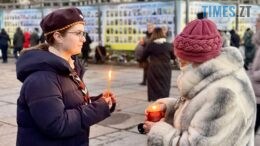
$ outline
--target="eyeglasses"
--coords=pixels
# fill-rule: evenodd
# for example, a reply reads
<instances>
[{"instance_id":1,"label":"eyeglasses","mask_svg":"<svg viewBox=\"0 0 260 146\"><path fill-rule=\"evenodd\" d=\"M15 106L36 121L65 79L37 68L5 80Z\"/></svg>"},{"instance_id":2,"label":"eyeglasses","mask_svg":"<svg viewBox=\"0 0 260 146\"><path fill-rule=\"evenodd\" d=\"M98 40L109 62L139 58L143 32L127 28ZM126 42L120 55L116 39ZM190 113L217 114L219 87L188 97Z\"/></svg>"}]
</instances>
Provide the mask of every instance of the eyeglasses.
<instances>
[{"instance_id":1,"label":"eyeglasses","mask_svg":"<svg viewBox=\"0 0 260 146\"><path fill-rule=\"evenodd\" d=\"M76 35L81 38L85 37L86 33L87 32L81 31L73 31L75 32L71 31L72 32L68 31L67 33L72 33Z\"/></svg>"}]
</instances>

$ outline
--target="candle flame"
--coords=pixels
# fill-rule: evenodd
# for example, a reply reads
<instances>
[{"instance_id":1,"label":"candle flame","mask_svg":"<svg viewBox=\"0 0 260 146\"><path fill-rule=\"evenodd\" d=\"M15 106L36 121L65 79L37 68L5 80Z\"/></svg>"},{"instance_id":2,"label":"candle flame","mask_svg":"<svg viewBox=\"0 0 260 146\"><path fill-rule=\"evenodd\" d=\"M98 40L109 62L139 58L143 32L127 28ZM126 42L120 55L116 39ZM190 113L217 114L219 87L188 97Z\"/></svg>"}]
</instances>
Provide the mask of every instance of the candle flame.
<instances>
[{"instance_id":1,"label":"candle flame","mask_svg":"<svg viewBox=\"0 0 260 146\"><path fill-rule=\"evenodd\" d=\"M111 80L112 76L112 72L113 71L109 70L108 75L108 79Z\"/></svg>"},{"instance_id":2,"label":"candle flame","mask_svg":"<svg viewBox=\"0 0 260 146\"><path fill-rule=\"evenodd\" d=\"M156 110L157 108L156 104L155 106L154 104L152 107L152 110Z\"/></svg>"}]
</instances>

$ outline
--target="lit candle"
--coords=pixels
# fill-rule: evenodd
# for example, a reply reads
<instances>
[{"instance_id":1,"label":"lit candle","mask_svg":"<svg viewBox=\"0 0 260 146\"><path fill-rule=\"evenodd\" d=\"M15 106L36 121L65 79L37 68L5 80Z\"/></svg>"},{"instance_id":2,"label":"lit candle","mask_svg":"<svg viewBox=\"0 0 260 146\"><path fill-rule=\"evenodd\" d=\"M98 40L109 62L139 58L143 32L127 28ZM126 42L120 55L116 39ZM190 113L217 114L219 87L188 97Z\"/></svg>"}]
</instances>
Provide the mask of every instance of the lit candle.
<instances>
[{"instance_id":1,"label":"lit candle","mask_svg":"<svg viewBox=\"0 0 260 146\"><path fill-rule=\"evenodd\" d=\"M161 110L160 105L158 104L154 104L150 105L147 109L147 117L148 121L157 122L164 116L164 112L162 111Z\"/></svg>"},{"instance_id":2,"label":"lit candle","mask_svg":"<svg viewBox=\"0 0 260 146\"><path fill-rule=\"evenodd\" d=\"M108 81L107 86L108 94L110 92L111 80L112 76L112 72L113 71L109 70L108 75Z\"/></svg>"}]
</instances>

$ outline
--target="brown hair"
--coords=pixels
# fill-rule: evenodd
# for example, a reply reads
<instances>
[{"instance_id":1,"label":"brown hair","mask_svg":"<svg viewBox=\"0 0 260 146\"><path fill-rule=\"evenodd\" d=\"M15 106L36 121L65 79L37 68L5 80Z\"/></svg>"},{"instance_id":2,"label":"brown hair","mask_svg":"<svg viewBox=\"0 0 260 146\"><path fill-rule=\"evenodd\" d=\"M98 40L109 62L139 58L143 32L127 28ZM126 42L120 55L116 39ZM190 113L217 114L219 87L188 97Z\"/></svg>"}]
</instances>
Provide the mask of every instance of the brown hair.
<instances>
[{"instance_id":1,"label":"brown hair","mask_svg":"<svg viewBox=\"0 0 260 146\"><path fill-rule=\"evenodd\" d=\"M152 33L150 41L153 41L157 39L164 38L165 38L165 36L162 29L163 28L157 27L153 30L153 33Z\"/></svg>"}]
</instances>

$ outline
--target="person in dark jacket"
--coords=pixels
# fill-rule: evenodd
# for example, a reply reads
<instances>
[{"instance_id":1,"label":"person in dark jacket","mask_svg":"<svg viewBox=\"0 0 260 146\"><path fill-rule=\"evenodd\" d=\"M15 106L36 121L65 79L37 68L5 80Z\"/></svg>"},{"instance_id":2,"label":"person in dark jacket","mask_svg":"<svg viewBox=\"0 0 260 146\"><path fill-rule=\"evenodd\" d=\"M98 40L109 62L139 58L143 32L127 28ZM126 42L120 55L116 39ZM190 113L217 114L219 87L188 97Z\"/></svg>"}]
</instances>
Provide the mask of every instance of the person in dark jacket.
<instances>
[{"instance_id":1,"label":"person in dark jacket","mask_svg":"<svg viewBox=\"0 0 260 146\"><path fill-rule=\"evenodd\" d=\"M88 57L89 59L89 54L91 50L90 49L90 45L92 42L92 41L89 35L88 34L87 32L85 35L85 38L86 40L83 44L81 52L82 54L82 59L84 64L87 63Z\"/></svg>"},{"instance_id":2,"label":"person in dark jacket","mask_svg":"<svg viewBox=\"0 0 260 146\"><path fill-rule=\"evenodd\" d=\"M40 25L46 37L46 44L42 44L33 48L23 50L16 64L17 78L23 83L17 103L17 122L18 128L16 146L89 146L89 131L91 126L101 121L110 116L110 112L112 112L115 104L115 97L112 92L105 91L97 97L90 97L87 89L82 79L82 67L78 63L78 59L72 56L80 53L82 45L85 40L84 33L84 22L82 12L77 8L66 8L57 10L49 14L42 19Z\"/></svg>"},{"instance_id":3,"label":"person in dark jacket","mask_svg":"<svg viewBox=\"0 0 260 146\"><path fill-rule=\"evenodd\" d=\"M150 42L150 39L154 29L155 25L151 23L148 23L147 26L147 31L145 32L146 36L142 39L143 40L139 42L143 47L144 51ZM143 78L141 83L139 84L142 85L146 85L147 83L147 76L148 64L148 60L143 60L142 58L142 61L138 62L141 64L139 65L143 67Z\"/></svg>"},{"instance_id":4,"label":"person in dark jacket","mask_svg":"<svg viewBox=\"0 0 260 146\"><path fill-rule=\"evenodd\" d=\"M171 44L167 43L165 37L166 37L161 28L155 28L151 36L151 41L148 45L144 52L142 59L143 60L147 60L148 56L149 58L149 63L147 72L148 92L148 101L154 101L160 98L168 97L169 96L171 81L171 65L170 61L173 55L172 56L171 48L172 48Z\"/></svg>"},{"instance_id":5,"label":"person in dark jacket","mask_svg":"<svg viewBox=\"0 0 260 146\"><path fill-rule=\"evenodd\" d=\"M244 67L247 71L249 66L252 63L255 55L256 50L254 45L252 41L252 38L254 34L252 30L249 28L247 28L244 34L243 38L245 49L245 54Z\"/></svg>"},{"instance_id":6,"label":"person in dark jacket","mask_svg":"<svg viewBox=\"0 0 260 146\"><path fill-rule=\"evenodd\" d=\"M45 41L45 37L43 31L40 37L40 43L44 43Z\"/></svg>"},{"instance_id":7,"label":"person in dark jacket","mask_svg":"<svg viewBox=\"0 0 260 146\"><path fill-rule=\"evenodd\" d=\"M106 54L107 52L105 47L100 43L95 49L95 63L102 63L100 64L105 63L106 58Z\"/></svg>"},{"instance_id":8,"label":"person in dark jacket","mask_svg":"<svg viewBox=\"0 0 260 146\"><path fill-rule=\"evenodd\" d=\"M15 58L18 59L18 54L20 54L20 51L23 49L24 37L23 33L20 27L18 27L17 26L16 31L13 38L13 46L14 48L13 53Z\"/></svg>"},{"instance_id":9,"label":"person in dark jacket","mask_svg":"<svg viewBox=\"0 0 260 146\"><path fill-rule=\"evenodd\" d=\"M1 29L0 38L0 46L2 55L3 63L7 63L8 61L8 43L10 43L10 39L9 36L5 30L6 29Z\"/></svg>"},{"instance_id":10,"label":"person in dark jacket","mask_svg":"<svg viewBox=\"0 0 260 146\"><path fill-rule=\"evenodd\" d=\"M38 28L34 28L34 30L31 35L30 38L30 47L32 47L38 45L40 41L39 30Z\"/></svg>"},{"instance_id":11,"label":"person in dark jacket","mask_svg":"<svg viewBox=\"0 0 260 146\"><path fill-rule=\"evenodd\" d=\"M238 48L239 48L240 44L240 37L233 28L230 32L231 36L230 45L235 47Z\"/></svg>"}]
</instances>

